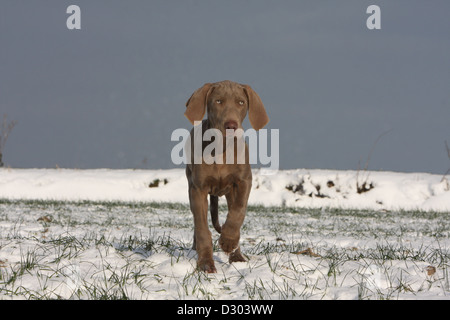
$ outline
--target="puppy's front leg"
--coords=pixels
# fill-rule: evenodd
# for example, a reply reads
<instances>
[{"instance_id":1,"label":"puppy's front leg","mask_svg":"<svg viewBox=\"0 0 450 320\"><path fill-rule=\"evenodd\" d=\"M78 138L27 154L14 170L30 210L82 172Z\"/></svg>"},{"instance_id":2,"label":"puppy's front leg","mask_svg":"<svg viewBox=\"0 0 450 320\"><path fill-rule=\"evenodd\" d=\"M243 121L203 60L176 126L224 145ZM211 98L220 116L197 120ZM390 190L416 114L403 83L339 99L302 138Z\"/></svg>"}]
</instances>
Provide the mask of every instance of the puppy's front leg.
<instances>
[{"instance_id":1,"label":"puppy's front leg","mask_svg":"<svg viewBox=\"0 0 450 320\"><path fill-rule=\"evenodd\" d=\"M194 245L198 255L197 264L197 268L208 273L217 273L214 263L213 258L212 239L210 230L209 230L207 218L208 208L208 203L207 199L208 193L201 190L191 185L189 189L190 206L194 217Z\"/></svg>"},{"instance_id":2,"label":"puppy's front leg","mask_svg":"<svg viewBox=\"0 0 450 320\"><path fill-rule=\"evenodd\" d=\"M240 233L240 229L244 220L247 208L247 204L251 186L251 181L242 180L234 186L231 192L226 195L229 211L225 222L222 227L222 231L219 240L219 244L224 251L229 255L229 263L233 262L246 261L246 259L242 256L239 245Z\"/></svg>"}]
</instances>

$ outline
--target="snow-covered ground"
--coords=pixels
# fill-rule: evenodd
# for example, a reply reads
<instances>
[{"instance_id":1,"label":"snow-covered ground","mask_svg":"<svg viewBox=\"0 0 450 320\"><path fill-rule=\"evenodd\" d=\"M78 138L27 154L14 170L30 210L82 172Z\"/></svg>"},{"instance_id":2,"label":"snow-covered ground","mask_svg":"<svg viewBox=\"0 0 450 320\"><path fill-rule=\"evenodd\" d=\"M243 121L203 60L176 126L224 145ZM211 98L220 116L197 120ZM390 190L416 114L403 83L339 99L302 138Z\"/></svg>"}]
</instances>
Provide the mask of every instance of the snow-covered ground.
<instances>
[{"instance_id":1,"label":"snow-covered ground","mask_svg":"<svg viewBox=\"0 0 450 320\"><path fill-rule=\"evenodd\" d=\"M40 299L44 298L87 299L320 299L450 299L450 194L448 182L442 176L419 173L357 172L353 171L299 170L280 171L275 175L262 175L255 169L249 210L241 232L241 248L250 260L229 265L226 255L216 245L218 235L213 229L214 258L218 274L206 274L196 271L196 252L191 249L193 222L187 202L187 185L183 170L122 170L0 169L0 299ZM360 186L366 181L366 192L356 193L357 180ZM220 219L222 223L226 216L226 206L220 206Z\"/></svg>"},{"instance_id":2,"label":"snow-covered ground","mask_svg":"<svg viewBox=\"0 0 450 320\"><path fill-rule=\"evenodd\" d=\"M392 172L317 170L298 169L296 170L283 170L271 175L263 175L260 170L253 170L253 183L249 201L249 205L280 206L314 208L330 207L347 209L396 210L418 210L450 212L450 182L441 176L424 173L398 173ZM184 169L160 170L111 170L107 169L93 170L51 169L0 169L0 198L11 199L78 201L133 201L146 202L150 201L188 203L187 186ZM364 183L368 192L357 193L357 184L361 187ZM154 187L149 187L154 182Z\"/></svg>"}]
</instances>

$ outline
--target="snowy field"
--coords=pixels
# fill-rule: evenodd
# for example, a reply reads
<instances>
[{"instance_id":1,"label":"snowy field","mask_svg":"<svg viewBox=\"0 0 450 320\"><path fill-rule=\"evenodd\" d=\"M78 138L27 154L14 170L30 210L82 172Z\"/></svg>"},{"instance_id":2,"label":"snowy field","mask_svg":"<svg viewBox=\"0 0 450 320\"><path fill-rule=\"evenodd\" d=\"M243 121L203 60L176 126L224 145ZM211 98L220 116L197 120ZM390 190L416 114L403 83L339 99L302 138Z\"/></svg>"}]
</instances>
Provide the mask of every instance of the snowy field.
<instances>
[{"instance_id":1,"label":"snowy field","mask_svg":"<svg viewBox=\"0 0 450 320\"><path fill-rule=\"evenodd\" d=\"M424 173L401 173L387 172L314 170L298 169L278 171L270 175L265 175L259 170L253 170L253 183L249 201L250 205L299 207L306 208L321 208L328 207L346 209L394 210L413 210L450 212L450 182L441 176ZM49 169L0 169L0 198L20 200L84 201L160 202L188 203L187 182L184 169L162 170L111 170L107 169L93 170ZM368 192L357 193L357 186ZM222 203L226 204L223 196Z\"/></svg>"},{"instance_id":2,"label":"snowy field","mask_svg":"<svg viewBox=\"0 0 450 320\"><path fill-rule=\"evenodd\" d=\"M450 192L449 183L442 176L419 173L406 173L306 170L279 171L276 175L263 175L255 169L249 210L241 232L241 249L248 258L248 262L229 264L227 257L217 246L218 234L213 230L214 256L218 274L205 274L195 270L196 252L191 250L193 228L192 215L187 204L187 185L183 170L120 170L0 169L0 299L312 299L450 299ZM225 201L221 203L220 218L223 223L226 215Z\"/></svg>"}]
</instances>

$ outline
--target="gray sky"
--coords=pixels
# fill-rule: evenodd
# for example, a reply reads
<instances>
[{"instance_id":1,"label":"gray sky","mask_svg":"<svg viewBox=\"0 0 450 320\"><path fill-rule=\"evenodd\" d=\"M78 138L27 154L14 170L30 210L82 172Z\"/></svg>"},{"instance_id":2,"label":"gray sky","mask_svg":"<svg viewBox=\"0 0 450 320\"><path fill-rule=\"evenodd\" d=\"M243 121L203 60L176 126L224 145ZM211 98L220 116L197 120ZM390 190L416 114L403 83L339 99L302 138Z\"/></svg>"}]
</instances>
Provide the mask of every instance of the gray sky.
<instances>
[{"instance_id":1,"label":"gray sky","mask_svg":"<svg viewBox=\"0 0 450 320\"><path fill-rule=\"evenodd\" d=\"M193 91L205 83L227 79L251 85L261 97L271 120L268 129L280 129L280 169L300 168L357 169L359 160L364 163L373 144L381 133L392 130L380 139L371 157L369 170L419 171L443 174L450 165L443 142L450 138L450 1L273 1L259 0L237 1L174 1L118 1L114 0L78 1L47 0L43 1L0 1L0 116L5 113L18 122L6 144L3 161L12 167L123 168L173 168L169 152L176 143L169 140L175 128L190 129L191 125L183 115L186 101ZM81 30L68 30L66 9L71 3L81 7ZM381 30L368 30L366 9L372 3L381 7Z\"/></svg>"}]
</instances>

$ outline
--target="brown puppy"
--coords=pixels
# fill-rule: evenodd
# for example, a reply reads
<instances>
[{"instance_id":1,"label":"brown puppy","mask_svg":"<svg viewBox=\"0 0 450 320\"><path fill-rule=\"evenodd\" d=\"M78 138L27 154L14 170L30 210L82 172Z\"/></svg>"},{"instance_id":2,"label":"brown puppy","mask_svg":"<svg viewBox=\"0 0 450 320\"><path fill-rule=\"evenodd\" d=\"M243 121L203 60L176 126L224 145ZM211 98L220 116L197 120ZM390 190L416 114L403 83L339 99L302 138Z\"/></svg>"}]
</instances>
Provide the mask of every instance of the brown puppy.
<instances>
[{"instance_id":1,"label":"brown puppy","mask_svg":"<svg viewBox=\"0 0 450 320\"><path fill-rule=\"evenodd\" d=\"M191 146L190 161L186 168L186 175L188 179L190 207L194 217L194 236L193 249L197 250L198 255L197 268L208 273L216 273L213 257L212 239L207 220L208 203L207 197L210 193L211 214L214 227L221 235L219 239L219 245L229 256L229 262L246 261L239 249L240 230L245 217L248 199L252 183L252 177L247 146L245 144L245 164L237 161L238 151L234 149L234 162L225 161L227 149L225 145L227 131L241 129L243 121L248 112L250 123L255 130L263 128L269 120L261 100L257 94L248 86L229 81L224 81L215 83L207 83L194 92L186 104L187 109L185 115L193 125L195 121L202 121L207 109L207 119L201 123L201 135L208 129L218 129L224 137L223 164L217 163L207 164L202 157L200 162L194 160L194 128L191 132ZM224 225L220 226L218 219L218 196L226 196L228 207L228 214ZM202 151L212 142L202 142Z\"/></svg>"}]
</instances>

